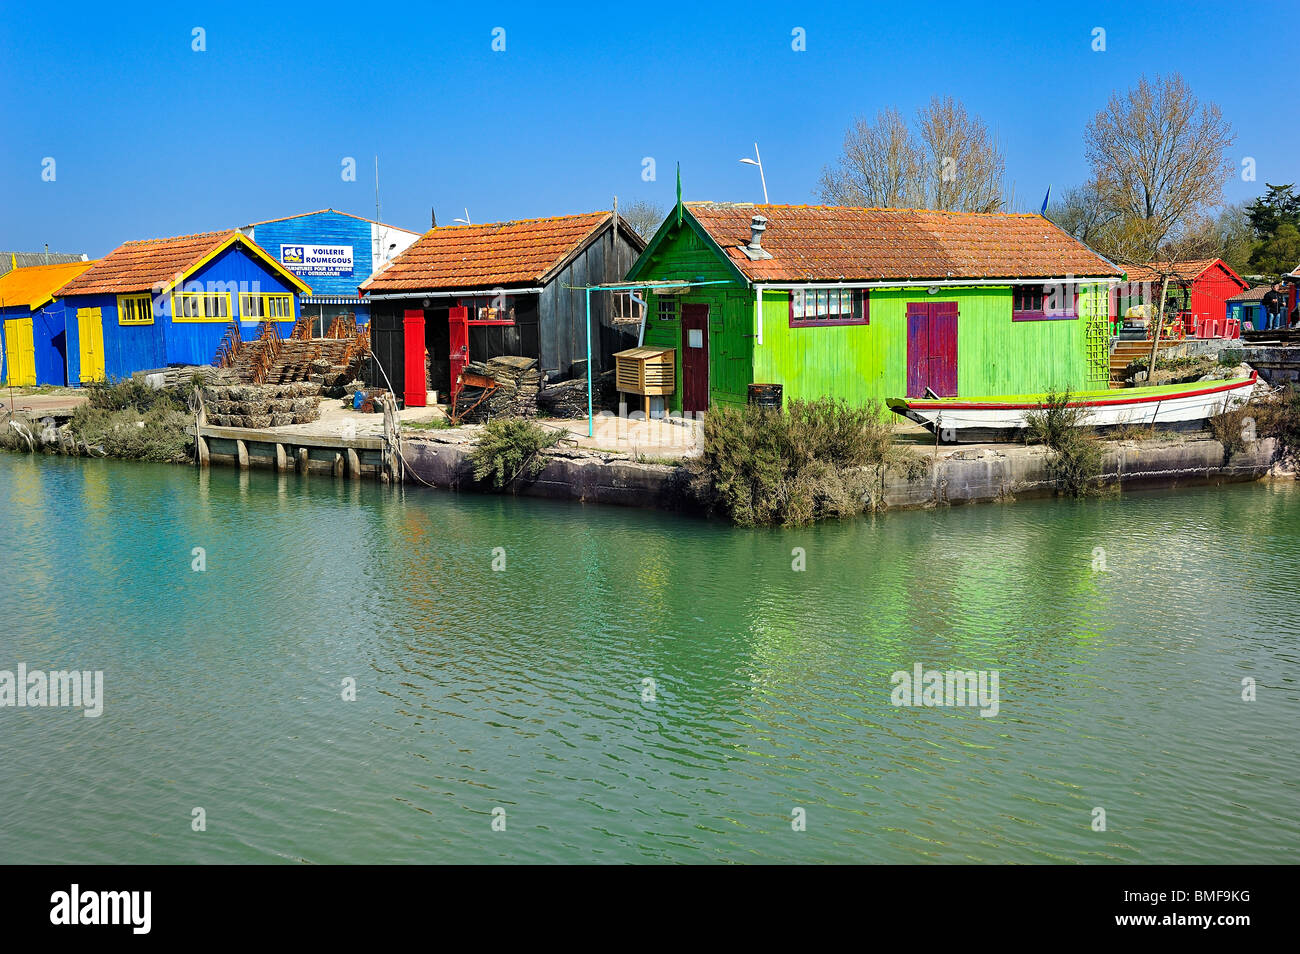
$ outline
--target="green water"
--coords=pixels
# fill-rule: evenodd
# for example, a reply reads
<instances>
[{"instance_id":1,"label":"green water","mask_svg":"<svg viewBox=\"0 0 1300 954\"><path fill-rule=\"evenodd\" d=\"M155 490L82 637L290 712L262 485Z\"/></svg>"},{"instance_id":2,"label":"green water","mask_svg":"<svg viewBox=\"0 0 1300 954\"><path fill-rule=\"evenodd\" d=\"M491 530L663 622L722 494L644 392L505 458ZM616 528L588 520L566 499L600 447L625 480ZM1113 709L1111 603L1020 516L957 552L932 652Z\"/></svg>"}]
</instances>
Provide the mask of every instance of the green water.
<instances>
[{"instance_id":1,"label":"green water","mask_svg":"<svg viewBox=\"0 0 1300 954\"><path fill-rule=\"evenodd\" d=\"M1082 502L1043 501L908 513L801 531L744 531L670 515L256 474L0 455L0 667L104 670L106 702L100 719L57 708L0 708L0 862L433 862L446 861L1285 862L1300 848L1300 694L1296 682L1300 620L1300 489L1266 484ZM990 719L971 708L901 708L890 704L891 672L925 668L999 670L1000 711ZM1241 700L1244 677L1257 680L1257 701ZM193 547L206 550L206 571L193 571ZM206 831L191 830L194 808L206 811ZM806 571L792 571L793 548L805 550ZM1093 831L1093 809L1106 810L1106 831ZM793 809L804 809L807 830L792 830ZM356 679L356 701L342 700L346 678ZM496 547L505 548L505 571L491 569Z\"/></svg>"}]
</instances>

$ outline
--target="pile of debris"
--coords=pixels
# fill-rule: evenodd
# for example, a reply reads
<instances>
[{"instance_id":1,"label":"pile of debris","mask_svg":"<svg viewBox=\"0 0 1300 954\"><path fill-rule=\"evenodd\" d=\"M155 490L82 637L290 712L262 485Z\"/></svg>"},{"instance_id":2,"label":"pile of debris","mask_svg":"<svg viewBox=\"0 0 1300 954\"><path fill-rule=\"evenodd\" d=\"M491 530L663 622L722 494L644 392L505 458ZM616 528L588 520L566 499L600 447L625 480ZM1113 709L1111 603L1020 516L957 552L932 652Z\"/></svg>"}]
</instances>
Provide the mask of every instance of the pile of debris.
<instances>
[{"instance_id":1,"label":"pile of debris","mask_svg":"<svg viewBox=\"0 0 1300 954\"><path fill-rule=\"evenodd\" d=\"M208 424L215 426L262 428L309 423L320 417L321 384L313 382L294 383L255 385L250 384L206 385L202 390Z\"/></svg>"},{"instance_id":2,"label":"pile of debris","mask_svg":"<svg viewBox=\"0 0 1300 954\"><path fill-rule=\"evenodd\" d=\"M190 389L197 381L203 383L234 383L239 380L233 369L215 367L210 365L176 365L160 369L134 372L131 377L159 390L182 389Z\"/></svg>"},{"instance_id":3,"label":"pile of debris","mask_svg":"<svg viewBox=\"0 0 1300 954\"><path fill-rule=\"evenodd\" d=\"M465 383L457 396L454 411L455 418L471 423L499 417L533 417L537 416L538 396L544 382L544 375L538 368L538 359L519 356L500 356L483 362L472 361L466 366ZM496 386L488 383L489 378Z\"/></svg>"},{"instance_id":4,"label":"pile of debris","mask_svg":"<svg viewBox=\"0 0 1300 954\"><path fill-rule=\"evenodd\" d=\"M588 412L587 378L583 376L548 385L537 396L538 405L545 417L560 418L571 418L586 417ZM610 407L617 397L613 370L604 373L597 378L592 397L592 405L595 410Z\"/></svg>"}]
</instances>

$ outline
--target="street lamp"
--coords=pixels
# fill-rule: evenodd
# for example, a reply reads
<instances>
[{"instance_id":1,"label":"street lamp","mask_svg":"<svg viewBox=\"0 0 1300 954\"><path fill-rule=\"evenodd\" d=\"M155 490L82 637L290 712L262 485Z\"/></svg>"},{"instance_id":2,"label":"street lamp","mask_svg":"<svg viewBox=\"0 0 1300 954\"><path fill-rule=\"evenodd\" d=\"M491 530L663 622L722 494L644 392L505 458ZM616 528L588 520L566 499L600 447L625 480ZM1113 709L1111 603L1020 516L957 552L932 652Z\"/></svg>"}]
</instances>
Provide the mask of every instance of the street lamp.
<instances>
[{"instance_id":1,"label":"street lamp","mask_svg":"<svg viewBox=\"0 0 1300 954\"><path fill-rule=\"evenodd\" d=\"M757 143L755 141L755 158L750 158L746 157L739 160L743 164L755 165L759 168L762 185L764 200L764 205L769 203L766 185L765 176Z\"/></svg>"}]
</instances>

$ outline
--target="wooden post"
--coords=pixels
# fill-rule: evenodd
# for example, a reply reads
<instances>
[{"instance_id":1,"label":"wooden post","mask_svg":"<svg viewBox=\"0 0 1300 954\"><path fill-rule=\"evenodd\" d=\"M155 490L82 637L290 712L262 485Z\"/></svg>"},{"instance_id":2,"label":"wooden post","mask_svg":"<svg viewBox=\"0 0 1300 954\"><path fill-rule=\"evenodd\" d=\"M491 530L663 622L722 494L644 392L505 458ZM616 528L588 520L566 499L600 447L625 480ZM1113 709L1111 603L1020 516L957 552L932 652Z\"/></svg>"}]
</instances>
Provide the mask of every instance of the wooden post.
<instances>
[{"instance_id":1,"label":"wooden post","mask_svg":"<svg viewBox=\"0 0 1300 954\"><path fill-rule=\"evenodd\" d=\"M360 478L360 467L359 456L353 446L346 448L346 468L347 476L354 480Z\"/></svg>"},{"instance_id":2,"label":"wooden post","mask_svg":"<svg viewBox=\"0 0 1300 954\"><path fill-rule=\"evenodd\" d=\"M241 439L236 441L236 452L238 465L241 470L247 470L249 466L249 456L246 442Z\"/></svg>"},{"instance_id":3,"label":"wooden post","mask_svg":"<svg viewBox=\"0 0 1300 954\"><path fill-rule=\"evenodd\" d=\"M277 473L283 473L288 469L286 453L284 444L276 443L274 446L275 469Z\"/></svg>"},{"instance_id":4,"label":"wooden post","mask_svg":"<svg viewBox=\"0 0 1300 954\"><path fill-rule=\"evenodd\" d=\"M206 468L210 467L210 448L207 439L201 433L201 428L196 428L196 445L197 461L200 468Z\"/></svg>"},{"instance_id":5,"label":"wooden post","mask_svg":"<svg viewBox=\"0 0 1300 954\"><path fill-rule=\"evenodd\" d=\"M344 468L343 457L341 453L335 452L332 468L333 476L340 479L344 474Z\"/></svg>"},{"instance_id":6,"label":"wooden post","mask_svg":"<svg viewBox=\"0 0 1300 954\"><path fill-rule=\"evenodd\" d=\"M304 447L299 447L296 452L297 466L298 472L305 475L309 470L309 455L308 448Z\"/></svg>"},{"instance_id":7,"label":"wooden post","mask_svg":"<svg viewBox=\"0 0 1300 954\"><path fill-rule=\"evenodd\" d=\"M1145 383L1149 386L1154 384L1157 357L1164 321L1165 299L1169 278L1166 273L1162 278L1160 294L1157 306L1157 322L1154 333L1153 342L1148 365L1148 377Z\"/></svg>"}]
</instances>

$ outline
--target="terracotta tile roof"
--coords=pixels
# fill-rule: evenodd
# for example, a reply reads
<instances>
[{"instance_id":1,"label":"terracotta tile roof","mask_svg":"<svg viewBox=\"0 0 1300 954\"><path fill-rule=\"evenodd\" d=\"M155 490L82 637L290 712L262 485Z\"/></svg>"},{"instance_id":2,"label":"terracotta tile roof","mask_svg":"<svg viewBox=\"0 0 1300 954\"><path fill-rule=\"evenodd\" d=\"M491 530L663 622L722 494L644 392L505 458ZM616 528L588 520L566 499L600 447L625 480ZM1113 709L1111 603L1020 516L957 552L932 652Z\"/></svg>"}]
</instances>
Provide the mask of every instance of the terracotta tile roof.
<instances>
[{"instance_id":1,"label":"terracotta tile roof","mask_svg":"<svg viewBox=\"0 0 1300 954\"><path fill-rule=\"evenodd\" d=\"M1216 263L1218 259L1181 261L1170 263L1154 262L1143 265L1131 265L1126 270L1130 282L1158 282L1162 280L1162 272L1169 271L1172 281L1193 282Z\"/></svg>"},{"instance_id":2,"label":"terracotta tile roof","mask_svg":"<svg viewBox=\"0 0 1300 954\"><path fill-rule=\"evenodd\" d=\"M948 279L1043 278L1074 276L1118 276L1122 272L1042 216L1034 214L982 214L900 209L692 202L685 205L735 265L751 282L847 281ZM749 242L751 218L758 213L769 219L761 244L774 257L752 262L738 247Z\"/></svg>"},{"instance_id":3,"label":"terracotta tile roof","mask_svg":"<svg viewBox=\"0 0 1300 954\"><path fill-rule=\"evenodd\" d=\"M363 291L374 293L445 289L477 290L516 284L542 282L549 273L611 219L610 211L476 225L445 226L431 229L381 271L360 286Z\"/></svg>"},{"instance_id":4,"label":"terracotta tile roof","mask_svg":"<svg viewBox=\"0 0 1300 954\"><path fill-rule=\"evenodd\" d=\"M52 300L55 291L91 267L94 263L87 261L43 265L21 268L9 271L0 277L0 307L22 305L33 310Z\"/></svg>"},{"instance_id":5,"label":"terracotta tile roof","mask_svg":"<svg viewBox=\"0 0 1300 954\"><path fill-rule=\"evenodd\" d=\"M1273 287L1272 284L1262 284L1241 292L1232 296L1228 301L1240 301L1244 302L1261 301L1265 294Z\"/></svg>"},{"instance_id":6,"label":"terracotta tile roof","mask_svg":"<svg viewBox=\"0 0 1300 954\"><path fill-rule=\"evenodd\" d=\"M183 236L128 242L120 246L59 290L59 296L90 294L115 294L148 290L161 283L170 284L178 274L184 273L232 236L241 234L234 229Z\"/></svg>"}]
</instances>

